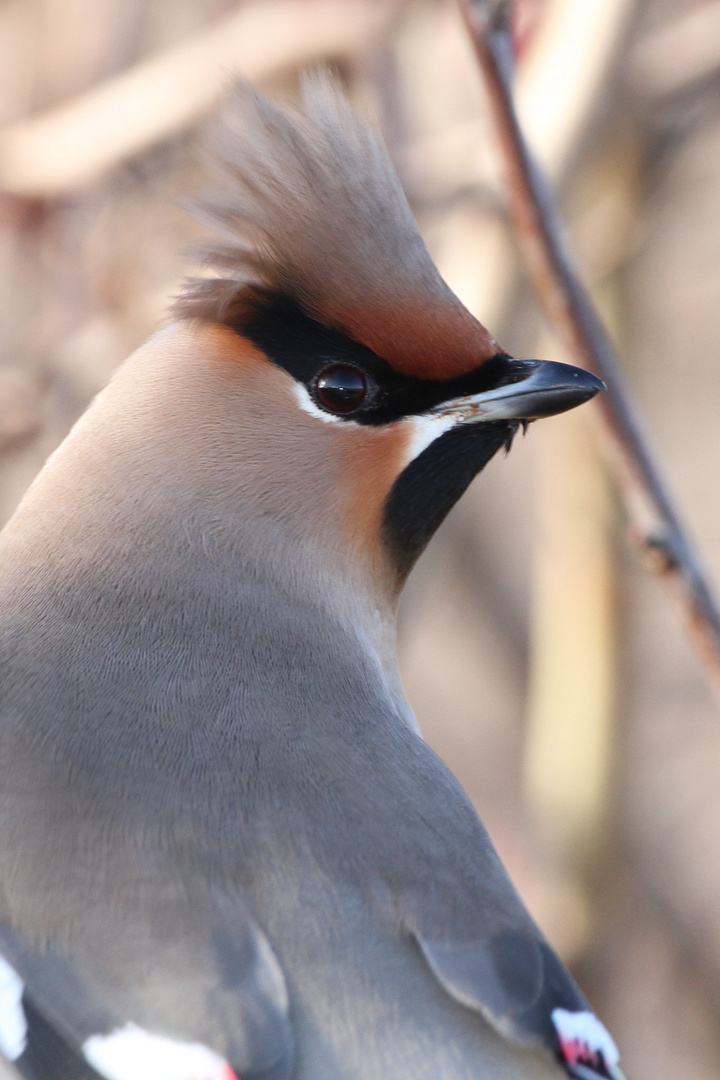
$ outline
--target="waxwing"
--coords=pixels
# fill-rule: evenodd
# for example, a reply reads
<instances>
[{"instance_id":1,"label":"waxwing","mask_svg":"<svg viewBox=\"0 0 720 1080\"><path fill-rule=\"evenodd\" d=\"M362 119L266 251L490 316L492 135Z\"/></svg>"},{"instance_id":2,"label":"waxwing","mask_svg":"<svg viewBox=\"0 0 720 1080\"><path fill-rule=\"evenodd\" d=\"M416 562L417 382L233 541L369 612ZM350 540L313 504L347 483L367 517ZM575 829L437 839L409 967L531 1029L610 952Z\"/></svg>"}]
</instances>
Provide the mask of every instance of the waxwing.
<instances>
[{"instance_id":1,"label":"waxwing","mask_svg":"<svg viewBox=\"0 0 720 1080\"><path fill-rule=\"evenodd\" d=\"M245 87L234 91L218 141L221 193L205 200L200 213L223 237L207 254L209 276L189 281L169 324L125 362L47 463L0 538L0 1046L7 1074L37 1080L543 1080L621 1078L616 1047L523 907L466 795L421 737L400 685L394 649L394 616L400 588L419 553L468 483L524 422L572 408L602 388L595 376L565 365L511 358L449 291L430 260L386 153L326 78L308 82L301 111L281 110Z\"/></svg>"}]
</instances>

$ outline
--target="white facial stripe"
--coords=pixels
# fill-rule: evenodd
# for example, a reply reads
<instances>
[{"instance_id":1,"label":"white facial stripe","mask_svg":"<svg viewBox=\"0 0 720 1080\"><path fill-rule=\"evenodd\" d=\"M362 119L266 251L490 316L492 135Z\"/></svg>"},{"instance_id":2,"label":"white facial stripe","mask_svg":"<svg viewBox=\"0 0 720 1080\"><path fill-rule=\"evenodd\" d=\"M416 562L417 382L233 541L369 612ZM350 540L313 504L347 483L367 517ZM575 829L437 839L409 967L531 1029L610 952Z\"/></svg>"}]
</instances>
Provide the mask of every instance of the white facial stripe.
<instances>
[{"instance_id":1,"label":"white facial stripe","mask_svg":"<svg viewBox=\"0 0 720 1080\"><path fill-rule=\"evenodd\" d=\"M16 971L0 956L0 1051L7 1060L14 1061L21 1056L27 1046L27 1022L21 1002L24 986Z\"/></svg>"},{"instance_id":2,"label":"white facial stripe","mask_svg":"<svg viewBox=\"0 0 720 1080\"><path fill-rule=\"evenodd\" d=\"M557 1008L552 1011L551 1017L561 1043L564 1055L569 1064L573 1064L578 1059L583 1062L585 1048L592 1053L601 1053L605 1063L610 1069L615 1069L619 1062L619 1053L616 1045L605 1027L591 1011L572 1012L561 1008Z\"/></svg>"},{"instance_id":3,"label":"white facial stripe","mask_svg":"<svg viewBox=\"0 0 720 1080\"><path fill-rule=\"evenodd\" d=\"M342 422L340 417L332 414L324 410L317 406L310 396L305 386L299 382L294 382L294 389L296 398L300 408L310 415L327 423L337 423Z\"/></svg>"},{"instance_id":4,"label":"white facial stripe","mask_svg":"<svg viewBox=\"0 0 720 1080\"><path fill-rule=\"evenodd\" d=\"M448 409L444 414L435 411L406 418L401 422L410 426L411 436L408 442L405 465L409 464L440 436L453 427L460 421L461 417L455 415Z\"/></svg>"},{"instance_id":5,"label":"white facial stripe","mask_svg":"<svg viewBox=\"0 0 720 1080\"><path fill-rule=\"evenodd\" d=\"M454 399L439 405L425 413L402 417L398 422L410 425L412 433L409 441L405 464L407 465L440 436L458 424L499 418L505 414L500 402L489 399L503 399L508 396L504 389L485 394ZM308 414L327 423L341 423L356 426L356 422L348 418L334 415L316 405L303 383L295 382L294 390L298 406Z\"/></svg>"},{"instance_id":6,"label":"white facial stripe","mask_svg":"<svg viewBox=\"0 0 720 1080\"><path fill-rule=\"evenodd\" d=\"M178 1041L162 1036L152 1034L132 1023L107 1035L94 1035L83 1043L83 1053L89 1064L108 1080L237 1080L236 1075L224 1059L203 1044Z\"/></svg>"}]
</instances>

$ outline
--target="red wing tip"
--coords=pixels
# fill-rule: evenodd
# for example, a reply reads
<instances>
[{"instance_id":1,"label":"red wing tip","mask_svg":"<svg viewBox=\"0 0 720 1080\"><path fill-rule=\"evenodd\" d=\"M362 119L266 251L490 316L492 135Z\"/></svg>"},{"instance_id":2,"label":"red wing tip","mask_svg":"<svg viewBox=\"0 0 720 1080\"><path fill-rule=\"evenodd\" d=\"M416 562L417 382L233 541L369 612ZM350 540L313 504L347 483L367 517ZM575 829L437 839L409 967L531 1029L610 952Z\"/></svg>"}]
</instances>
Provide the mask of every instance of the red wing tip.
<instances>
[{"instance_id":1,"label":"red wing tip","mask_svg":"<svg viewBox=\"0 0 720 1080\"><path fill-rule=\"evenodd\" d=\"M560 1008L555 1008L551 1016L559 1041L563 1059L571 1075L583 1080L592 1080L596 1077L600 1080L625 1080L619 1066L619 1054L616 1046L608 1031L593 1013L588 1010L573 1011Z\"/></svg>"}]
</instances>

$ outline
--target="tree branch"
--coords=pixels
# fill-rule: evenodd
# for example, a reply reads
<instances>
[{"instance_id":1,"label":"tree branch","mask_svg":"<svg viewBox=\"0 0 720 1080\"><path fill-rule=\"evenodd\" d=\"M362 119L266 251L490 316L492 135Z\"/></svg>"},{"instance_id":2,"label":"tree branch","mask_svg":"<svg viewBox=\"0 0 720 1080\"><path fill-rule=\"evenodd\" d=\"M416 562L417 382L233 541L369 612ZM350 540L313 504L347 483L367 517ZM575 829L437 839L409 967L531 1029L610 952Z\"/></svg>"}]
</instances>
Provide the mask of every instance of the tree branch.
<instances>
[{"instance_id":1,"label":"tree branch","mask_svg":"<svg viewBox=\"0 0 720 1080\"><path fill-rule=\"evenodd\" d=\"M267 0L232 6L229 12L183 41L143 60L70 100L0 129L0 191L19 196L58 197L94 180L124 160L178 133L199 118L224 91L228 82L228 73L255 81L276 74L350 53L379 39L399 7L394 0L380 4L369 0Z\"/></svg>"},{"instance_id":2,"label":"tree branch","mask_svg":"<svg viewBox=\"0 0 720 1080\"><path fill-rule=\"evenodd\" d=\"M509 211L539 301L549 322L579 362L605 380L608 390L597 399L611 467L624 499L631 523L629 534L647 566L662 578L679 598L688 629L717 694L720 695L720 613L697 556L683 528L652 451L627 393L615 350L582 283L566 241L550 189L534 163L518 123L512 100L512 43L507 4L501 0L459 0L487 88L506 173Z\"/></svg>"}]
</instances>

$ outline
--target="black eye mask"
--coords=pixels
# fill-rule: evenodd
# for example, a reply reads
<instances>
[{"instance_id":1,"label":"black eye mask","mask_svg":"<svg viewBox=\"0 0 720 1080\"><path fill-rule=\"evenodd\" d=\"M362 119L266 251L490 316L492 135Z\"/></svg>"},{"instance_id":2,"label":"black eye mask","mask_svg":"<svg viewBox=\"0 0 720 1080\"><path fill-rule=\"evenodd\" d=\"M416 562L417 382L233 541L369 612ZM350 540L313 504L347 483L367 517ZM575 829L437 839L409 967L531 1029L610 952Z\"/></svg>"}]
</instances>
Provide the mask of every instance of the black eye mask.
<instances>
[{"instance_id":1,"label":"black eye mask","mask_svg":"<svg viewBox=\"0 0 720 1080\"><path fill-rule=\"evenodd\" d=\"M483 392L507 384L522 381L528 373L526 361L512 359L502 352L465 375L445 380L422 379L400 373L378 355L338 331L326 327L305 315L294 301L278 295L259 305L254 318L236 329L254 343L273 361L304 385L313 401L331 414L366 425L382 425L404 417L423 413L446 401Z\"/></svg>"}]
</instances>

